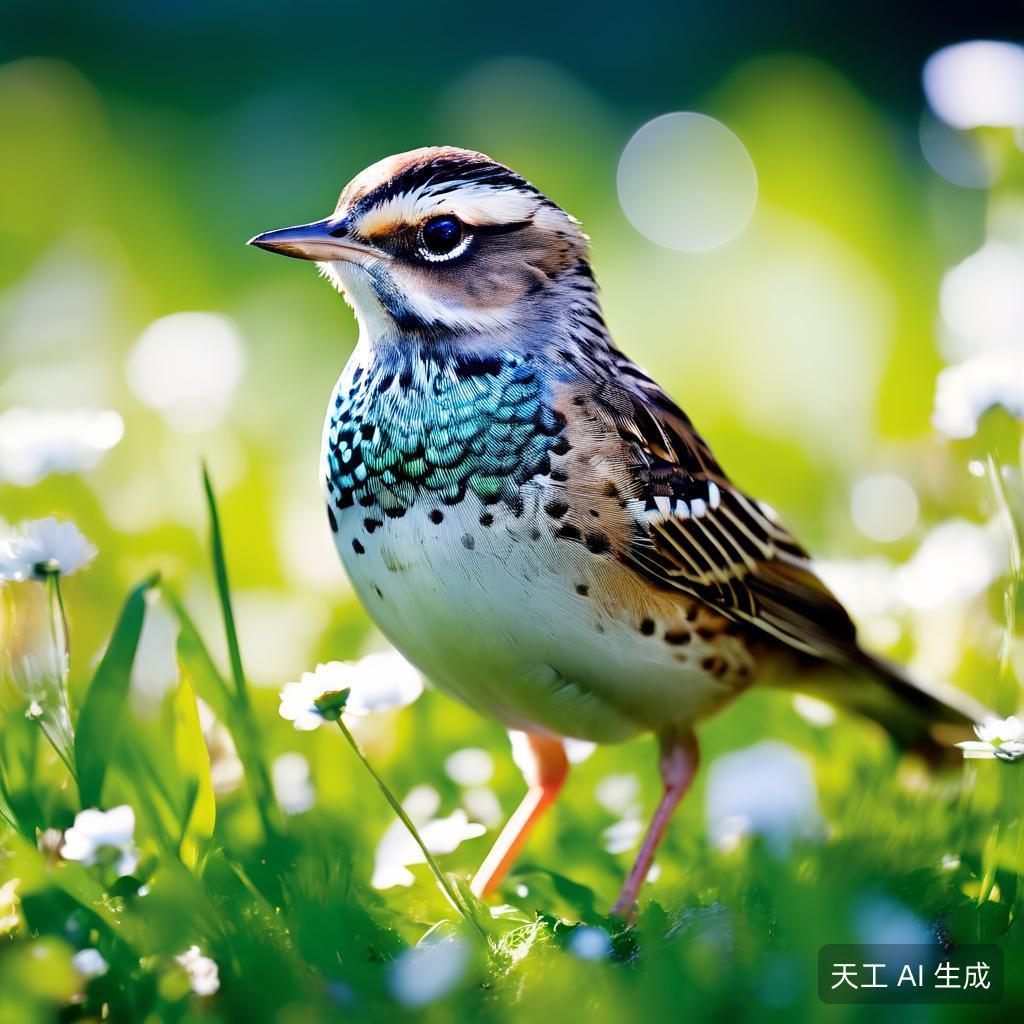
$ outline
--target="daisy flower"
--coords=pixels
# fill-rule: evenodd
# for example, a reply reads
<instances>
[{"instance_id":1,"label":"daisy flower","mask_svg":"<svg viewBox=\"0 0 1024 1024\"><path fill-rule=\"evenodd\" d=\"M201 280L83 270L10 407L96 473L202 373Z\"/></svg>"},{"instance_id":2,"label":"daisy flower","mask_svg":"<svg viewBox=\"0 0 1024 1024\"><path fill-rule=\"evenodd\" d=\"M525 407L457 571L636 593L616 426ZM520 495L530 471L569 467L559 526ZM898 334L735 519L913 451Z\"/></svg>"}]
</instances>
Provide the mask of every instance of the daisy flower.
<instances>
[{"instance_id":1,"label":"daisy flower","mask_svg":"<svg viewBox=\"0 0 1024 1024\"><path fill-rule=\"evenodd\" d=\"M96 556L97 550L73 524L49 517L24 524L18 532L0 542L0 578L12 581L30 579L43 580L52 575L68 576L87 566Z\"/></svg>"},{"instance_id":2,"label":"daisy flower","mask_svg":"<svg viewBox=\"0 0 1024 1024\"><path fill-rule=\"evenodd\" d=\"M318 665L313 673L304 673L299 681L286 683L280 694L280 716L293 723L295 730L314 731L325 719L325 714L317 705L318 699L327 694L349 691L345 706L345 716L360 716L404 707L416 700L423 691L423 682L418 672L396 652L370 654L357 662L330 662Z\"/></svg>"},{"instance_id":3,"label":"daisy flower","mask_svg":"<svg viewBox=\"0 0 1024 1024\"><path fill-rule=\"evenodd\" d=\"M966 759L996 759L1012 761L1024 756L1024 724L1014 715L1004 720L993 717L973 726L979 740L959 742L955 745L963 751Z\"/></svg>"},{"instance_id":4,"label":"daisy flower","mask_svg":"<svg viewBox=\"0 0 1024 1024\"><path fill-rule=\"evenodd\" d=\"M937 381L932 424L942 433L952 439L969 438L977 432L979 420L988 409L1001 405L1013 418L1024 419L1024 356L1017 350L996 350L975 355L957 365L942 370Z\"/></svg>"},{"instance_id":5,"label":"daisy flower","mask_svg":"<svg viewBox=\"0 0 1024 1024\"><path fill-rule=\"evenodd\" d=\"M123 418L114 410L62 409L47 409L14 407L0 415L0 480L6 480L20 486L30 486L53 473L66 474L91 470L124 435Z\"/></svg>"},{"instance_id":6,"label":"daisy flower","mask_svg":"<svg viewBox=\"0 0 1024 1024\"><path fill-rule=\"evenodd\" d=\"M76 816L74 825L66 831L60 853L65 860L81 862L86 865L113 862L118 876L130 875L138 865L138 851L134 844L135 815L130 805L121 805L106 812L94 808L81 811Z\"/></svg>"},{"instance_id":7,"label":"daisy flower","mask_svg":"<svg viewBox=\"0 0 1024 1024\"><path fill-rule=\"evenodd\" d=\"M102 976L108 971L109 965L99 951L94 948L85 948L74 953L71 959L72 966L86 979Z\"/></svg>"},{"instance_id":8,"label":"daisy flower","mask_svg":"<svg viewBox=\"0 0 1024 1024\"><path fill-rule=\"evenodd\" d=\"M209 996L214 994L218 991L220 984L218 967L214 960L201 954L198 946L192 945L183 953L175 957L175 961L182 967L188 976L194 993L201 996Z\"/></svg>"}]
</instances>

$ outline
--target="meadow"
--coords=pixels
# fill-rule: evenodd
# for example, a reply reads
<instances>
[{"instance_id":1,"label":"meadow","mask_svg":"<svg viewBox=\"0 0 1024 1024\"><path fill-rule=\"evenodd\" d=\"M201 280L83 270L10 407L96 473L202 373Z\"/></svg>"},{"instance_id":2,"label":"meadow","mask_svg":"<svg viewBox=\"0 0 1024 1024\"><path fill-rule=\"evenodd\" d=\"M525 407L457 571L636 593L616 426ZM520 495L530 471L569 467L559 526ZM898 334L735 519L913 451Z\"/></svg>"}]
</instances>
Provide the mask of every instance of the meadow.
<instances>
[{"instance_id":1,"label":"meadow","mask_svg":"<svg viewBox=\"0 0 1024 1024\"><path fill-rule=\"evenodd\" d=\"M19 197L0 213L0 921L0 1021L227 1021L649 1019L983 1021L1024 1005L1024 759L951 755L940 772L902 755L875 725L784 689L755 690L702 729L703 769L673 823L632 924L607 916L660 790L652 740L595 749L573 743L570 783L494 901L479 903L466 883L524 790L504 731L433 689L376 634L338 565L316 480L320 425L330 389L356 339L349 309L311 270L243 247L250 234L328 213L344 180L383 154L431 141L475 146L516 167L585 222L610 324L620 345L670 387L740 484L777 507L816 556L871 648L972 693L1005 718L1022 709L1022 486L1024 165L1019 125L951 125L919 97L910 115L813 55L757 55L642 112L549 57L489 55L418 92L396 88L380 97L290 68L214 86L214 52L197 48L195 81L176 87L62 58L27 56L0 65L0 194ZM756 170L756 194L736 235L703 252L654 245L632 222L619 159L634 131L658 113L699 109L735 131ZM989 1005L825 1005L819 997L819 949L838 944L998 945L1007 967L1003 1000ZM34 528L66 560L17 562ZM338 694L317 713L310 704L319 683Z\"/></svg>"}]
</instances>

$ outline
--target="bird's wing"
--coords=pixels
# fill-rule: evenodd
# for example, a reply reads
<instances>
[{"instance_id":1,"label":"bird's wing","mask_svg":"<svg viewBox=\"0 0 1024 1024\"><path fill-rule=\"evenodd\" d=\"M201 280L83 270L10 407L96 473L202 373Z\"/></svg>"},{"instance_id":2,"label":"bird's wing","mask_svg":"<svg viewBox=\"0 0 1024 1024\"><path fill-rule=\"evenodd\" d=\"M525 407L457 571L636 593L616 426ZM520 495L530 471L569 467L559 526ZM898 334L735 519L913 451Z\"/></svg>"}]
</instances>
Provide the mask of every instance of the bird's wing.
<instances>
[{"instance_id":1,"label":"bird's wing","mask_svg":"<svg viewBox=\"0 0 1024 1024\"><path fill-rule=\"evenodd\" d=\"M619 556L658 587L687 593L732 619L747 623L791 646L819 657L847 663L861 660L855 628L845 609L814 573L808 555L769 507L746 495L729 481L704 441L681 410L655 382L629 363L615 380L608 380L599 390L594 405L625 447L624 460L636 509L642 500L629 546Z\"/></svg>"}]
</instances>

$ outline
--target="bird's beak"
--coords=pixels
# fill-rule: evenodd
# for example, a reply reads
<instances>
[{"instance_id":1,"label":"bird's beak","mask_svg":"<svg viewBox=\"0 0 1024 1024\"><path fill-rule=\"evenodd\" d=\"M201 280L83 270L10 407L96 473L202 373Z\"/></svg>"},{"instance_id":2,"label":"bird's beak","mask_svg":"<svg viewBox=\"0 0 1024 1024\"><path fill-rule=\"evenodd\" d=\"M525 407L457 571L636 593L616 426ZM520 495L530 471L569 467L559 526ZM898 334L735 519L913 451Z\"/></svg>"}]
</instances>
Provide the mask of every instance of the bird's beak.
<instances>
[{"instance_id":1,"label":"bird's beak","mask_svg":"<svg viewBox=\"0 0 1024 1024\"><path fill-rule=\"evenodd\" d=\"M346 223L342 220L328 218L312 223L265 232L250 239L247 244L290 257L313 261L354 260L359 255L384 256L379 251L349 238Z\"/></svg>"}]
</instances>

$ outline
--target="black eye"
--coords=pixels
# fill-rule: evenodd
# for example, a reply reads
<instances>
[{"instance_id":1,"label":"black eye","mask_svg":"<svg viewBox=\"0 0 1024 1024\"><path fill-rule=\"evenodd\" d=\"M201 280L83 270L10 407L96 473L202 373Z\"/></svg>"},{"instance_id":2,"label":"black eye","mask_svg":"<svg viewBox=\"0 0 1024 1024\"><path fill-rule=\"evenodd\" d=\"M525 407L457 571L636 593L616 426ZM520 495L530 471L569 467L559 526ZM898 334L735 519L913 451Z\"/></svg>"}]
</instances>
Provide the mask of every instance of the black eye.
<instances>
[{"instance_id":1,"label":"black eye","mask_svg":"<svg viewBox=\"0 0 1024 1024\"><path fill-rule=\"evenodd\" d=\"M423 245L427 252L436 256L444 256L453 252L464 238L463 224L456 217L449 215L443 215L432 218L422 227L422 237Z\"/></svg>"}]
</instances>

